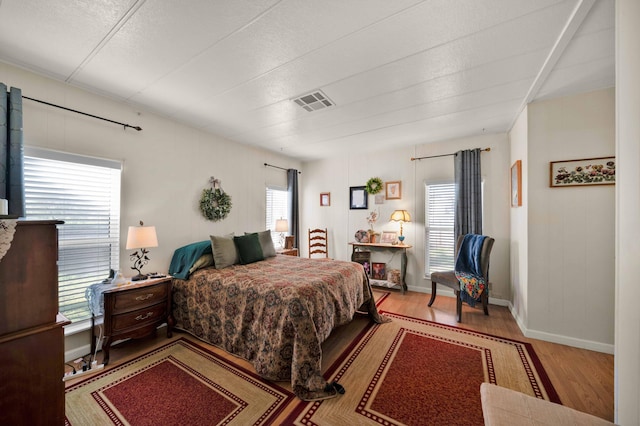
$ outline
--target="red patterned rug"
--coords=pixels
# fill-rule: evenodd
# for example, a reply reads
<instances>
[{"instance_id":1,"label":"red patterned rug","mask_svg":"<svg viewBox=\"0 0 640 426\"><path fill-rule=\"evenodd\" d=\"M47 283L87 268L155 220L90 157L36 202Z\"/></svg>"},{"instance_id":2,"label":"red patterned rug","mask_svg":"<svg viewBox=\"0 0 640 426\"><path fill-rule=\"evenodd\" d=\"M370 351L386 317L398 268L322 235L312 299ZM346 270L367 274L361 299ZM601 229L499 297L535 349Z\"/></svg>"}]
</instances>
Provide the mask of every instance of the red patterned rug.
<instances>
[{"instance_id":1,"label":"red patterned rug","mask_svg":"<svg viewBox=\"0 0 640 426\"><path fill-rule=\"evenodd\" d=\"M559 399L531 346L525 343L391 313L384 312L393 322L368 327L330 368L325 375L329 381L336 381L346 388L345 394L337 398L322 401L299 403L284 424L310 425L484 425L480 397L480 383L488 382L559 403Z\"/></svg>"},{"instance_id":2,"label":"red patterned rug","mask_svg":"<svg viewBox=\"0 0 640 426\"><path fill-rule=\"evenodd\" d=\"M221 357L186 339L179 339L117 367L67 388L65 397L67 425L220 425L269 425L294 398L292 393Z\"/></svg>"}]
</instances>

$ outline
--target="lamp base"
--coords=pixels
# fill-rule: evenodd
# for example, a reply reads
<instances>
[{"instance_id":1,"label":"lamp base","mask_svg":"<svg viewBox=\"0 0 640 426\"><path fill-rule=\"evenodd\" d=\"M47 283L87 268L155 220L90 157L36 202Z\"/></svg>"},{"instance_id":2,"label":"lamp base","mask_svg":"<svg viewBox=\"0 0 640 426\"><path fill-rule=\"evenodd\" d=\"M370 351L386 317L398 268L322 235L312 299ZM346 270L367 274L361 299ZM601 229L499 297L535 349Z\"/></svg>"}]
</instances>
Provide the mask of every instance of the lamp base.
<instances>
[{"instance_id":1,"label":"lamp base","mask_svg":"<svg viewBox=\"0 0 640 426\"><path fill-rule=\"evenodd\" d=\"M398 239L400 242L400 244L403 244L404 242L405 236L401 235L398 238Z\"/></svg>"},{"instance_id":2,"label":"lamp base","mask_svg":"<svg viewBox=\"0 0 640 426\"><path fill-rule=\"evenodd\" d=\"M148 279L148 275L144 274L139 274L137 275L132 277L131 280L132 281L139 281Z\"/></svg>"}]
</instances>

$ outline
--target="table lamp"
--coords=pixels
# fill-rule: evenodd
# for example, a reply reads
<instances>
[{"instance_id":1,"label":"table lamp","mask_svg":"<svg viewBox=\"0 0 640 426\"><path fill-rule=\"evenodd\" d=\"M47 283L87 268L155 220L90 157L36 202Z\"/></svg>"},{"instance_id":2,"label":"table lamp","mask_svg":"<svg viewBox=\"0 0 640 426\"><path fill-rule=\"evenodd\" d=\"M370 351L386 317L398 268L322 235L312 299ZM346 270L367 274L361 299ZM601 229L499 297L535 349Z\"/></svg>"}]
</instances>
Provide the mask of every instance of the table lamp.
<instances>
[{"instance_id":1,"label":"table lamp","mask_svg":"<svg viewBox=\"0 0 640 426\"><path fill-rule=\"evenodd\" d=\"M405 210L395 210L392 214L390 220L393 221L400 222L400 235L398 238L402 245L405 238L403 234L403 223L412 221L409 212Z\"/></svg>"},{"instance_id":2,"label":"table lamp","mask_svg":"<svg viewBox=\"0 0 640 426\"><path fill-rule=\"evenodd\" d=\"M275 230L276 232L280 232L280 246L284 248L284 242L285 238L284 233L289 231L288 224L288 220L286 219L279 219L277 220L276 221Z\"/></svg>"},{"instance_id":3,"label":"table lamp","mask_svg":"<svg viewBox=\"0 0 640 426\"><path fill-rule=\"evenodd\" d=\"M135 261L131 269L135 270L139 273L130 279L133 281L143 280L147 279L147 275L140 273L143 266L147 264L149 260L147 247L158 247L158 241L155 226L145 226L141 220L139 226L129 226L128 231L128 235L126 245L126 249L138 249L130 255L130 260Z\"/></svg>"}]
</instances>

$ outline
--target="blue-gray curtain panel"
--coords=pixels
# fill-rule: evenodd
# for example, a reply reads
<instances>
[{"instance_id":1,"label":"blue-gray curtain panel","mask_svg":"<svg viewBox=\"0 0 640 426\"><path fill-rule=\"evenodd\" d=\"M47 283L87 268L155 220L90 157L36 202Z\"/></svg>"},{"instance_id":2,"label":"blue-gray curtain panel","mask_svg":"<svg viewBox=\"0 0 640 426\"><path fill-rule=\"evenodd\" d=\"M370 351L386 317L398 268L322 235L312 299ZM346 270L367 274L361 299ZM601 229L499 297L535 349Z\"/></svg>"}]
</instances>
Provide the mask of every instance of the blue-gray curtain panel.
<instances>
[{"instance_id":1,"label":"blue-gray curtain panel","mask_svg":"<svg viewBox=\"0 0 640 426\"><path fill-rule=\"evenodd\" d=\"M481 183L481 149L477 148L472 150L465 150L459 151L454 155L455 171L455 186L456 190L455 201L455 208L454 231L456 239L459 235L470 234L482 234L482 206Z\"/></svg>"},{"instance_id":2,"label":"blue-gray curtain panel","mask_svg":"<svg viewBox=\"0 0 640 426\"><path fill-rule=\"evenodd\" d=\"M21 89L13 88L8 93L6 84L0 83L0 107L3 111L0 115L0 199L8 199L8 211L9 215L21 217L25 217L24 166L24 160L22 106Z\"/></svg>"},{"instance_id":3,"label":"blue-gray curtain panel","mask_svg":"<svg viewBox=\"0 0 640 426\"><path fill-rule=\"evenodd\" d=\"M294 247L299 248L299 225L300 221L299 214L299 205L298 182L298 170L294 169L287 169L287 182L288 198L290 209L289 214L290 232L294 237Z\"/></svg>"}]
</instances>

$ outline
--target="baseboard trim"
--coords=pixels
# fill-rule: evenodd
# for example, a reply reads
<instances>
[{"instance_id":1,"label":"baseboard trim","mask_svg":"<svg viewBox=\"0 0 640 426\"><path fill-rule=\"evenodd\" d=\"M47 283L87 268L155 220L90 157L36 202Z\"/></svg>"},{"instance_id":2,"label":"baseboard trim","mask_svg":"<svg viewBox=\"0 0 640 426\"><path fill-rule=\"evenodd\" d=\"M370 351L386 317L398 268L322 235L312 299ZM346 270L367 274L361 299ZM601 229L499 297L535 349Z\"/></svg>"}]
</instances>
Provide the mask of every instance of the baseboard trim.
<instances>
[{"instance_id":1,"label":"baseboard trim","mask_svg":"<svg viewBox=\"0 0 640 426\"><path fill-rule=\"evenodd\" d=\"M582 349L592 350L594 351L613 355L615 346L613 344L609 344L566 336L537 330L532 330L527 328L520 317L516 313L513 306L510 302L508 306L511 313L524 336L529 338L541 340L553 343L561 344Z\"/></svg>"}]
</instances>

